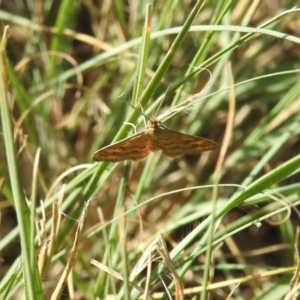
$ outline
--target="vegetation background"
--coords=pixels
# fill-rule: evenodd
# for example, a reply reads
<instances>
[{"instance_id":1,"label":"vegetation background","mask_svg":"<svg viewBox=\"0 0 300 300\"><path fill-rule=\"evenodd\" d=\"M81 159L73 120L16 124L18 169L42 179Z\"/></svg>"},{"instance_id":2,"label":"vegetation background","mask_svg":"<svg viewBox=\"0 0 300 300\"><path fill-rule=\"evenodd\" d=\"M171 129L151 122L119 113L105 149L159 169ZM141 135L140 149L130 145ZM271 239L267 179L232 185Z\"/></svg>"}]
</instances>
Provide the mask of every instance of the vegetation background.
<instances>
[{"instance_id":1,"label":"vegetation background","mask_svg":"<svg viewBox=\"0 0 300 300\"><path fill-rule=\"evenodd\" d=\"M296 247L299 236L300 105L299 64L300 10L294 7L298 1L155 1L151 4L146 1L76 1L64 0L26 1L17 0L1 2L0 13L2 39L0 68L1 112L1 155L0 294L1 299L289 299L297 298L299 256ZM141 108L146 116L160 115L166 128L214 140L221 149L193 156L170 159L160 152L152 153L143 161L112 163L92 163L91 156L95 150L135 133L128 121L141 130L144 125Z\"/></svg>"}]
</instances>

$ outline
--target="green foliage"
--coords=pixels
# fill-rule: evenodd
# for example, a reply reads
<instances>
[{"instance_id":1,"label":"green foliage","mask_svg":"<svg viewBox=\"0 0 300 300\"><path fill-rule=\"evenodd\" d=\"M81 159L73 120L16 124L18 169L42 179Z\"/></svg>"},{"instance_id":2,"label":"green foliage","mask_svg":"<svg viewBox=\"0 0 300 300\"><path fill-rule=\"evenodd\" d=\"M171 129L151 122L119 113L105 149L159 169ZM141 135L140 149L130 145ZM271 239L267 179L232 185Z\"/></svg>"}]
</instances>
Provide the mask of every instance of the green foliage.
<instances>
[{"instance_id":1,"label":"green foliage","mask_svg":"<svg viewBox=\"0 0 300 300\"><path fill-rule=\"evenodd\" d=\"M40 7L25 6L22 1L13 4L1 3L0 21L10 26L2 41L1 80L1 155L0 182L2 206L0 252L2 257L0 299L59 299L66 295L70 298L97 299L138 299L142 295L147 299L181 299L180 288L183 283L186 299L226 299L232 292L235 299L282 299L298 281L292 281L297 263L294 247L298 239L296 226L298 222L300 153L299 148L300 119L298 54L299 42L298 22L300 10L282 6L267 8L268 2L249 2L249 8L243 1L196 2L168 1L147 6L146 1L83 1L42 2ZM170 129L210 139L220 144L220 150L205 152L200 156L187 156L171 159L156 151L142 161L113 163L91 163L93 151L134 134L131 124L142 130L145 118L155 114ZM17 240L20 244L20 251L13 251ZM163 239L168 242L165 249Z\"/></svg>"}]
</instances>

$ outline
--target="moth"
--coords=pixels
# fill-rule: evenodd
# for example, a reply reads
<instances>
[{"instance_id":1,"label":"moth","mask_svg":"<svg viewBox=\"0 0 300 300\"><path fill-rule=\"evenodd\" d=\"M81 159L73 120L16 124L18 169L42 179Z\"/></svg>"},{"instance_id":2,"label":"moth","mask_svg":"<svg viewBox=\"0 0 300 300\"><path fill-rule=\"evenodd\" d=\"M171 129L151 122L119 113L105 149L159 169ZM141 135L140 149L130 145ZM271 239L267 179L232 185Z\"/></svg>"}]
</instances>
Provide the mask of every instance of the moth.
<instances>
[{"instance_id":1,"label":"moth","mask_svg":"<svg viewBox=\"0 0 300 300\"><path fill-rule=\"evenodd\" d=\"M217 149L218 145L213 141L203 138L189 135L179 132L170 130L163 127L159 121L155 117L151 117L146 128L142 131L130 137L124 139L111 145L105 147L95 152L92 158L95 161L104 161L117 162L127 160L140 160L146 157L152 151L160 150L166 155L170 157L177 157L183 155L196 155L202 152Z\"/></svg>"}]
</instances>

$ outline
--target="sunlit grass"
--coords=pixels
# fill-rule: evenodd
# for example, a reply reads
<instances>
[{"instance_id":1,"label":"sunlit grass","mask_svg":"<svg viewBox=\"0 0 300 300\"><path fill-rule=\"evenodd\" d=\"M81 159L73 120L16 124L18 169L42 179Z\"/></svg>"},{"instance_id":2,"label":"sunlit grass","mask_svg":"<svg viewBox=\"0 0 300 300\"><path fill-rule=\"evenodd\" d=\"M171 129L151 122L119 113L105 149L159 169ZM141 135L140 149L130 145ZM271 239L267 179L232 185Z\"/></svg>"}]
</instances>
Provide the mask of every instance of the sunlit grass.
<instances>
[{"instance_id":1,"label":"sunlit grass","mask_svg":"<svg viewBox=\"0 0 300 300\"><path fill-rule=\"evenodd\" d=\"M182 289L186 298L203 299L227 299L232 292L235 299L282 299L288 294L296 265L294 245L298 239L297 231L299 195L299 136L300 130L298 69L299 11L290 7L273 7L269 9L266 4L245 8L242 3L218 2L217 6L168 2L147 8L145 3L133 1L126 7L117 2L96 4L65 1L52 7L45 4L40 11L20 6L3 7L0 13L1 23L10 25L5 49L7 59L1 63L1 143L2 149L1 176L2 206L0 251L3 258L0 289L1 299L21 298L48 299L95 299L170 299L181 299ZM204 153L200 156L187 156L171 159L158 152L152 153L143 161L112 163L92 163L91 156L98 149L135 133L130 123L142 130L144 126L144 115L156 115L166 128L188 134L208 138L219 144L220 149ZM7 71L9 86L4 80ZM20 248L16 250L16 241L20 242ZM5 109L6 102L12 113ZM42 285L40 293L38 276ZM12 131L7 125L11 121Z\"/></svg>"}]
</instances>

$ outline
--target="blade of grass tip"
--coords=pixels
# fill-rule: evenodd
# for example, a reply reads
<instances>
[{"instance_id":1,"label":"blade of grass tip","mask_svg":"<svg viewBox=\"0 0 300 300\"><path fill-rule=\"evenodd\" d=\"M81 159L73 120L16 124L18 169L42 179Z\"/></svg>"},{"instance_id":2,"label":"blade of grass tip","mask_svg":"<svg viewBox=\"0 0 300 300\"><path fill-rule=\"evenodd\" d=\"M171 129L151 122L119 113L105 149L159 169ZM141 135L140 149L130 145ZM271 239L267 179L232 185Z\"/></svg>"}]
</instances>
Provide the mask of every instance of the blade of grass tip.
<instances>
[{"instance_id":1,"label":"blade of grass tip","mask_svg":"<svg viewBox=\"0 0 300 300\"><path fill-rule=\"evenodd\" d=\"M7 40L7 34L8 26L5 26L0 48L0 98L1 118L6 156L7 158L8 167L16 212L20 231L20 235L23 263L23 270L25 285L26 299L43 299L42 287L36 259L33 262L31 266L30 255L30 229L30 225L29 212L23 190L19 169L17 163L17 158L13 135L13 131L10 113L8 105L8 97L7 93L8 87L8 79L5 64L6 55L5 54L5 48Z\"/></svg>"},{"instance_id":2,"label":"blade of grass tip","mask_svg":"<svg viewBox=\"0 0 300 300\"><path fill-rule=\"evenodd\" d=\"M72 248L70 252L69 257L67 264L59 281L52 295L51 296L51 300L53 300L60 299L65 285L68 277L73 267L75 258L79 244L83 229L84 221L89 203L88 201L85 205L79 220Z\"/></svg>"},{"instance_id":3,"label":"blade of grass tip","mask_svg":"<svg viewBox=\"0 0 300 300\"><path fill-rule=\"evenodd\" d=\"M31 216L30 214L31 220L31 224L30 228L31 232L30 237L30 252L29 250L30 256L31 266L34 266L34 261L36 260L35 243L35 238L36 232L35 227L36 215L36 211L37 191L37 186L38 168L41 149L39 147L36 153L33 169L32 180L32 184L31 195L32 193L31 200Z\"/></svg>"},{"instance_id":4,"label":"blade of grass tip","mask_svg":"<svg viewBox=\"0 0 300 300\"><path fill-rule=\"evenodd\" d=\"M65 190L65 183L60 190L58 197L58 201L53 203L52 208L52 214L50 219L47 224L51 223L51 231L47 242L41 250L39 256L39 267L42 279L47 276L50 264L51 263L55 247L57 243L57 240L61 225L62 214L61 213ZM47 230L49 226L43 226Z\"/></svg>"}]
</instances>

